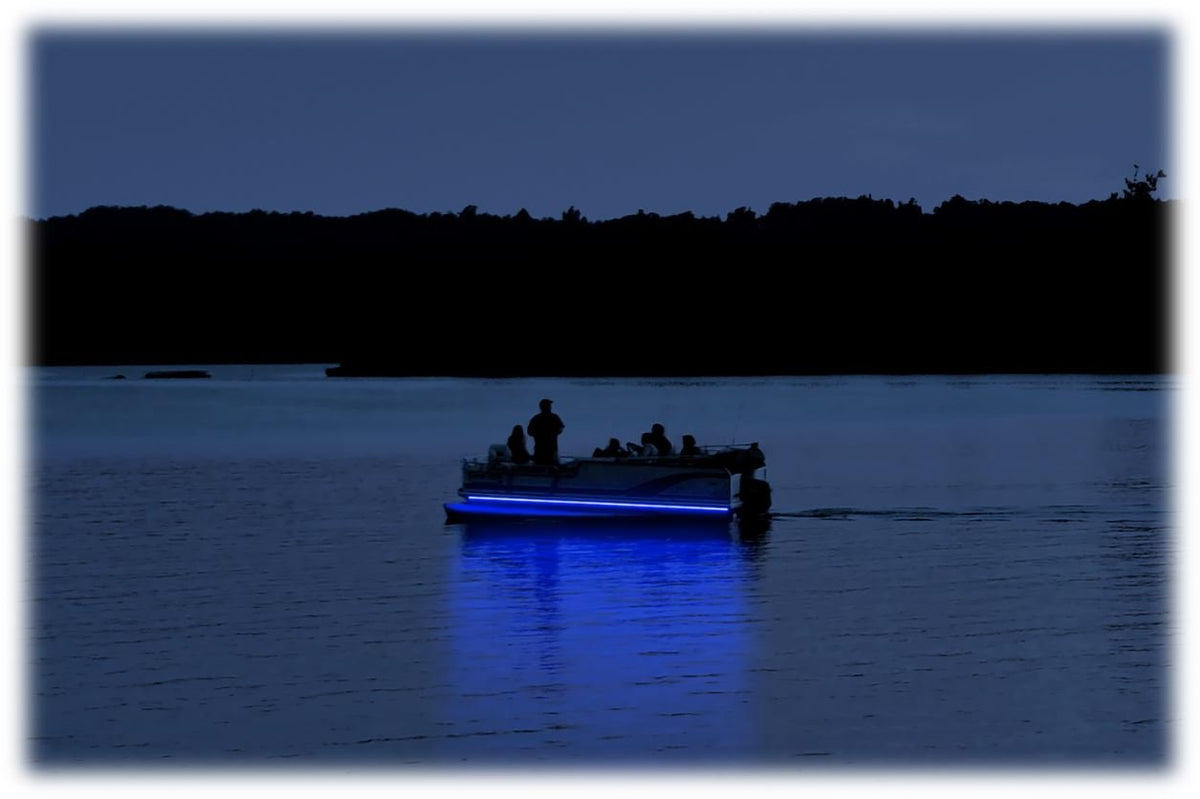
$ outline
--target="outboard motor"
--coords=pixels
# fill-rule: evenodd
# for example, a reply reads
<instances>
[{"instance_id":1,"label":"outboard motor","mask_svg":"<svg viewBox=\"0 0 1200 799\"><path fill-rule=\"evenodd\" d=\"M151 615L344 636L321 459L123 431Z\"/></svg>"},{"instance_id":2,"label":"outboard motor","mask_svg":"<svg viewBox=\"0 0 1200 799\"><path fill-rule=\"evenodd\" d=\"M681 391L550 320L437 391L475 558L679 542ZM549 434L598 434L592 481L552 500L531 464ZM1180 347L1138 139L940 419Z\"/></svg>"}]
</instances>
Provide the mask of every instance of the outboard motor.
<instances>
[{"instance_id":1,"label":"outboard motor","mask_svg":"<svg viewBox=\"0 0 1200 799\"><path fill-rule=\"evenodd\" d=\"M739 488L738 495L741 501L739 512L742 516L755 516L767 514L771 506L771 489L769 483L753 476L758 469L765 467L765 456L756 442L751 444L748 449L736 451L736 456L730 470L739 475Z\"/></svg>"},{"instance_id":2,"label":"outboard motor","mask_svg":"<svg viewBox=\"0 0 1200 799\"><path fill-rule=\"evenodd\" d=\"M771 506L771 488L767 481L758 479L748 473L740 476L740 485L738 494L741 500L739 511L740 515L762 515L767 513Z\"/></svg>"}]
</instances>

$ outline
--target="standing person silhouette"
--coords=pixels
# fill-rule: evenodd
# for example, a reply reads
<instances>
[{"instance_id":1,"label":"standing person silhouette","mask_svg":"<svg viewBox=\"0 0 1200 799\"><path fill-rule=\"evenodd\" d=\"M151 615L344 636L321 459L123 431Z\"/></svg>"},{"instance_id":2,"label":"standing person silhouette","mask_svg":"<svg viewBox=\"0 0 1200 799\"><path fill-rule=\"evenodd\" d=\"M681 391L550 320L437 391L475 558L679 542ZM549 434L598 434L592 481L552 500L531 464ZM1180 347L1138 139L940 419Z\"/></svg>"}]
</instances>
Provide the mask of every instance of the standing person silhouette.
<instances>
[{"instance_id":1,"label":"standing person silhouette","mask_svg":"<svg viewBox=\"0 0 1200 799\"><path fill-rule=\"evenodd\" d=\"M565 426L560 417L551 411L552 401L548 399L542 399L539 404L540 412L532 417L526 428L529 435L534 441L533 463L543 465L554 465L558 463L558 438Z\"/></svg>"}]
</instances>

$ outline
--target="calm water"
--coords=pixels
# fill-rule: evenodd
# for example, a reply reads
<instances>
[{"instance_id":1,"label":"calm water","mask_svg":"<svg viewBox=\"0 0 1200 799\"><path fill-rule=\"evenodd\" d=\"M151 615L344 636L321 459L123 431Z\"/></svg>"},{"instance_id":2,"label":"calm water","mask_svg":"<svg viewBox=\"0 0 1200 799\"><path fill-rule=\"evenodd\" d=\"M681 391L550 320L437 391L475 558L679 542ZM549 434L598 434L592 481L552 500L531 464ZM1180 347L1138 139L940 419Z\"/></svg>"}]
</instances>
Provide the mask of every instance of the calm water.
<instances>
[{"instance_id":1,"label":"calm water","mask_svg":"<svg viewBox=\"0 0 1200 799\"><path fill-rule=\"evenodd\" d=\"M31 372L28 761L39 767L130 765L459 767L698 766L812 769L875 766L1165 767L1174 739L1172 672L1171 380L1065 377L640 380L329 380L318 366L210 367L211 381L104 380L118 370L136 379L147 367L44 369ZM659 420L674 441L690 431L703 443L758 442L766 452L776 514L765 532L552 527L501 530L445 524L442 503L454 497L461 457L479 455L534 413L545 395L567 423L560 449L583 454L613 436L628 441Z\"/></svg>"}]
</instances>

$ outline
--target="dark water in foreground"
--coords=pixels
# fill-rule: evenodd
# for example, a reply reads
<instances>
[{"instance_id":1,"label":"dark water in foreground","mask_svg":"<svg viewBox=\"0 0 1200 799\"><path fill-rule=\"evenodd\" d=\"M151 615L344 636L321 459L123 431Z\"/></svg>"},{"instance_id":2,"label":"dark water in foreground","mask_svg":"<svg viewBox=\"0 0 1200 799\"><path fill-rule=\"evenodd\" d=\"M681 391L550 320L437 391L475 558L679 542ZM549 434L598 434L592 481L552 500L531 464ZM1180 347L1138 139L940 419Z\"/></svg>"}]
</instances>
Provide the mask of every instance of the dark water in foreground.
<instances>
[{"instance_id":1,"label":"dark water in foreground","mask_svg":"<svg viewBox=\"0 0 1200 799\"><path fill-rule=\"evenodd\" d=\"M851 378L683 381L593 380L325 380L318 366L212 367L213 381L104 381L115 369L48 369L32 373L28 758L35 766L178 765L232 766L563 767L595 765L757 767L1166 766L1176 726L1172 700L1170 380L1134 378ZM531 415L545 395L567 422L561 449L582 454L614 434L626 441L660 420L674 440L691 431L703 442L759 441L766 452L777 514L765 531L566 526L498 529L445 524L441 503L453 497L460 457L479 454Z\"/></svg>"}]
</instances>

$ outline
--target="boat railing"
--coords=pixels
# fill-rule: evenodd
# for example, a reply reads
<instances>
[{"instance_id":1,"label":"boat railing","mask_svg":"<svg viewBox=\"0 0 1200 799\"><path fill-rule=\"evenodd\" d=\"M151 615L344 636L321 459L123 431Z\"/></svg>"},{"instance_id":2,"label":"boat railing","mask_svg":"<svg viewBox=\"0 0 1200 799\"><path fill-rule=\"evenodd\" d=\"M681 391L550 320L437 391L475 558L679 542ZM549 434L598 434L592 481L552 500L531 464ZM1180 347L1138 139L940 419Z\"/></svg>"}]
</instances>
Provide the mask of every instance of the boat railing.
<instances>
[{"instance_id":1,"label":"boat railing","mask_svg":"<svg viewBox=\"0 0 1200 799\"><path fill-rule=\"evenodd\" d=\"M502 454L504 447L500 445L493 445L487 458L463 458L464 473L480 474L515 471L531 475L543 474L560 476L577 472L581 464L586 462L619 463L632 465L685 466L718 466L733 472L741 471L747 454L757 452L757 465L765 465L756 442L741 444L707 445L698 446L699 454L684 455L677 452L665 455L645 455L630 453L617 456L561 456L557 464L516 463Z\"/></svg>"},{"instance_id":2,"label":"boat railing","mask_svg":"<svg viewBox=\"0 0 1200 799\"><path fill-rule=\"evenodd\" d=\"M562 457L557 464L536 464L531 462L519 464L507 459L494 459L464 458L462 462L464 474L492 474L516 471L528 475L562 476L577 473L582 459L571 457Z\"/></svg>"}]
</instances>

